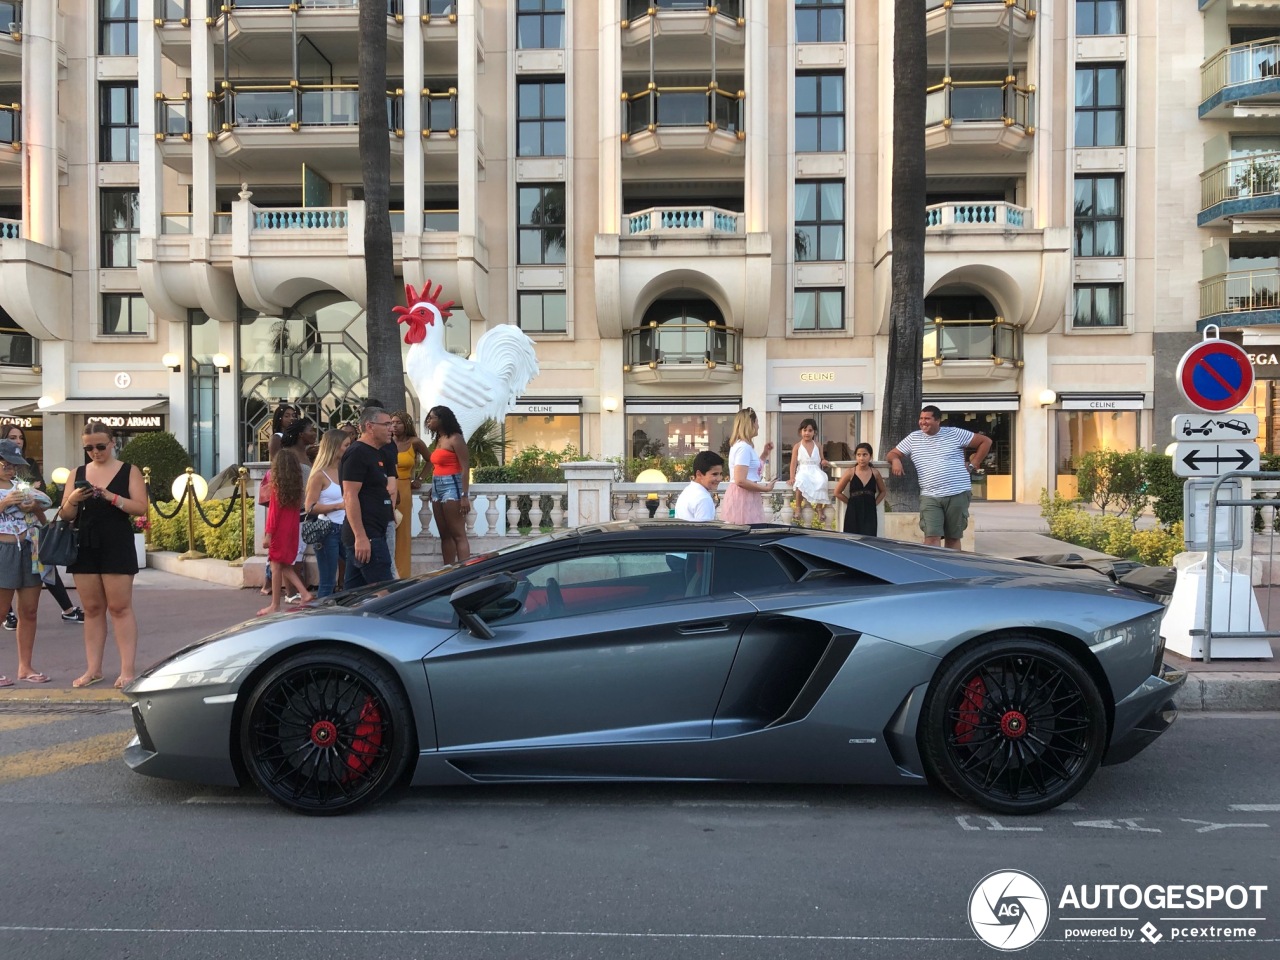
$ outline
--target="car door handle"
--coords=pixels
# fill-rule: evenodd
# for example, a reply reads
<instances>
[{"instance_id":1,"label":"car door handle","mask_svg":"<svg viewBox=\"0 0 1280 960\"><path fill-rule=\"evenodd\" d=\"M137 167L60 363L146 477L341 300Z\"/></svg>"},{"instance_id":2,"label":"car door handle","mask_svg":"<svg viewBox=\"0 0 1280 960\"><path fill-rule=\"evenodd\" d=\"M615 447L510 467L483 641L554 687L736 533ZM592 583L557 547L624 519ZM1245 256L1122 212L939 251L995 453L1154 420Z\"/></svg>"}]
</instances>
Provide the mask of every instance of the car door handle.
<instances>
[{"instance_id":1,"label":"car door handle","mask_svg":"<svg viewBox=\"0 0 1280 960\"><path fill-rule=\"evenodd\" d=\"M676 629L677 633L684 636L710 634L726 632L730 629L728 621L707 621L680 625Z\"/></svg>"}]
</instances>

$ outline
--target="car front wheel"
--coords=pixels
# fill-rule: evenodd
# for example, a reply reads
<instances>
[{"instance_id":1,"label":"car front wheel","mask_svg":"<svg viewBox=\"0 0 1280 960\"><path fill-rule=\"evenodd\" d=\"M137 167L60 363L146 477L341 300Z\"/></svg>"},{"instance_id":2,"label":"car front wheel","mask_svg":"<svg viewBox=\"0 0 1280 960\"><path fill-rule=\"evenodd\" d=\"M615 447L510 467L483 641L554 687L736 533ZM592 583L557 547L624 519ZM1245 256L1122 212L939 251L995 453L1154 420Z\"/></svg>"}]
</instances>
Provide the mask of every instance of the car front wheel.
<instances>
[{"instance_id":1,"label":"car front wheel","mask_svg":"<svg viewBox=\"0 0 1280 960\"><path fill-rule=\"evenodd\" d=\"M241 754L251 778L268 797L291 810L313 815L348 813L376 799L405 774L416 740L409 705L397 681L383 663L365 655L334 649L316 649L290 658L277 665L256 684L246 705L241 726Z\"/></svg>"},{"instance_id":2,"label":"car front wheel","mask_svg":"<svg viewBox=\"0 0 1280 960\"><path fill-rule=\"evenodd\" d=\"M1097 769L1106 747L1107 726L1105 705L1094 679L1070 654L1053 644L1030 638L1010 638L972 646L944 665L931 690L921 727L920 746L931 775L959 796L997 813L1030 814L1054 808L1078 792Z\"/></svg>"}]
</instances>

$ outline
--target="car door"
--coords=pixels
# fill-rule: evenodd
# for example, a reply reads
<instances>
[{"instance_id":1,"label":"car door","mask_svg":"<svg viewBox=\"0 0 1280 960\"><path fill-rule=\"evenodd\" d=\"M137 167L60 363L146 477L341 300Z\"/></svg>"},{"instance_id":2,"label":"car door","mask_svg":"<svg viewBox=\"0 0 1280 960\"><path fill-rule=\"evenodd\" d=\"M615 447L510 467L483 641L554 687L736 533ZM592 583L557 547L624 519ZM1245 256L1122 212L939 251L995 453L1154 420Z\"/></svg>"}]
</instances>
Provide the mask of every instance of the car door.
<instances>
[{"instance_id":1,"label":"car door","mask_svg":"<svg viewBox=\"0 0 1280 960\"><path fill-rule=\"evenodd\" d=\"M711 596L711 552L704 549L614 546L511 570L520 583L515 595L478 612L495 636L485 640L463 630L432 651L424 661L435 708L440 748L526 746L706 738L744 628L754 615L754 607L739 596Z\"/></svg>"}]
</instances>

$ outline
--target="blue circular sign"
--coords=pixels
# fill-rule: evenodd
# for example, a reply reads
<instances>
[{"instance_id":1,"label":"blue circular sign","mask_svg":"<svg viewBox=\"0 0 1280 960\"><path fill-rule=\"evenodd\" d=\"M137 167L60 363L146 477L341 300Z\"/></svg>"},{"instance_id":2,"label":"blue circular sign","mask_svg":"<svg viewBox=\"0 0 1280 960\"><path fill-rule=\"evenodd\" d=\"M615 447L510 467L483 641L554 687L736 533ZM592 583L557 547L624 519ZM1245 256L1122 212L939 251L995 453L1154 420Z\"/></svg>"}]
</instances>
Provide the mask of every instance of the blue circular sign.
<instances>
[{"instance_id":1,"label":"blue circular sign","mask_svg":"<svg viewBox=\"0 0 1280 960\"><path fill-rule=\"evenodd\" d=\"M1240 405L1252 390L1254 378L1252 364L1242 348L1228 341L1211 339L1202 342L1189 349L1179 363L1175 377L1179 390L1190 403L1204 411L1212 413L1224 413Z\"/></svg>"}]
</instances>

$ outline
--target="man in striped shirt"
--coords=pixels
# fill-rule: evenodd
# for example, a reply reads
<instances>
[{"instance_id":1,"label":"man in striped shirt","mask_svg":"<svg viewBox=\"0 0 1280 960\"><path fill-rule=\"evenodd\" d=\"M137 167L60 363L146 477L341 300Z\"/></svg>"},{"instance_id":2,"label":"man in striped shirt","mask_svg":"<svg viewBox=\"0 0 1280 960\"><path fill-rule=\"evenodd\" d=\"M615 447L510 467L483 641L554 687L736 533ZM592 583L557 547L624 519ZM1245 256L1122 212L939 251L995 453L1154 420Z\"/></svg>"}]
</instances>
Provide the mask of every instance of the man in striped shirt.
<instances>
[{"instance_id":1,"label":"man in striped shirt","mask_svg":"<svg viewBox=\"0 0 1280 960\"><path fill-rule=\"evenodd\" d=\"M916 470L920 487L920 525L926 545L936 546L943 544L950 549L960 550L963 533L967 526L971 491L971 478L965 459L965 450L971 446L975 448L969 462L975 470L982 464L992 444L990 437L961 429L942 426L939 407L927 404L919 415L919 430L910 434L885 455L895 476L903 476L903 457L910 457Z\"/></svg>"}]
</instances>

